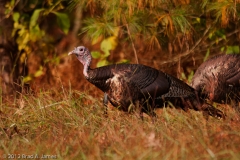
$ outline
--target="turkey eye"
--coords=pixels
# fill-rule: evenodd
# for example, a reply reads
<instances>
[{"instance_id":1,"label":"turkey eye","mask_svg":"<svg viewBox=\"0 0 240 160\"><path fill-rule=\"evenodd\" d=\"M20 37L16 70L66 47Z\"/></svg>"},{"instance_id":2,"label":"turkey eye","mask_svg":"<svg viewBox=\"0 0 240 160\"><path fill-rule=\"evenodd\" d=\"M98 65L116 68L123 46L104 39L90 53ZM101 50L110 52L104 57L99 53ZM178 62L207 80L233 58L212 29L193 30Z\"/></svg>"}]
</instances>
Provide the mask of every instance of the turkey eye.
<instances>
[{"instance_id":1,"label":"turkey eye","mask_svg":"<svg viewBox=\"0 0 240 160\"><path fill-rule=\"evenodd\" d=\"M82 47L80 50L81 51L83 51Z\"/></svg>"}]
</instances>

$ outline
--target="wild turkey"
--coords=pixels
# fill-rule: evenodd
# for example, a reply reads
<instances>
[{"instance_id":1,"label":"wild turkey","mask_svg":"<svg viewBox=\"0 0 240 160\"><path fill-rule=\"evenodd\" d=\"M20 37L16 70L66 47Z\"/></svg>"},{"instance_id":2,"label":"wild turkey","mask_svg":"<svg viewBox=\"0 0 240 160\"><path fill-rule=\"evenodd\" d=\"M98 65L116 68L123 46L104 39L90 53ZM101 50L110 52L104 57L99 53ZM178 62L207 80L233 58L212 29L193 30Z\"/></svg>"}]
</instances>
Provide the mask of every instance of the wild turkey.
<instances>
[{"instance_id":1,"label":"wild turkey","mask_svg":"<svg viewBox=\"0 0 240 160\"><path fill-rule=\"evenodd\" d=\"M214 116L223 117L223 113L219 110L210 105L201 103L198 99L193 88L176 78L172 76L150 67L139 64L118 64L110 65L93 69L90 68L91 59L92 59L91 55L88 49L83 46L79 46L69 53L68 55L75 54L77 58L84 66L83 73L86 79L104 92L104 96L103 101L106 107L109 100L112 105L124 111L128 112L132 106L136 108L139 112L140 117L143 118L143 111L153 117L155 114L153 110L157 107L161 107L165 101L170 101L175 104L175 102L180 103L181 107L185 110L189 108L197 110L201 110L206 112L210 115Z\"/></svg>"},{"instance_id":2,"label":"wild turkey","mask_svg":"<svg viewBox=\"0 0 240 160\"><path fill-rule=\"evenodd\" d=\"M208 99L215 102L222 103L229 103L233 100L236 104L239 103L240 99L240 55L234 54L230 54L226 55L219 55L212 58L201 64L200 66L193 77L192 84L191 84L194 89L198 92L199 96L203 99Z\"/></svg>"}]
</instances>

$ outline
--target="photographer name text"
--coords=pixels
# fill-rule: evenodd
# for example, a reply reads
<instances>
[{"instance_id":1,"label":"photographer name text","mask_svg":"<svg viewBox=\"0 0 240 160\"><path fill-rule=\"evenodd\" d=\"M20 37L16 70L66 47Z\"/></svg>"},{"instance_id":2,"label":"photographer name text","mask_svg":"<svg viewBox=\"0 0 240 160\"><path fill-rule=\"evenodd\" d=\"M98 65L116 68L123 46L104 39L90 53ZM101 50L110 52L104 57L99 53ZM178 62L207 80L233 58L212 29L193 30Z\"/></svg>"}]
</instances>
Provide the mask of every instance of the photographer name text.
<instances>
[{"instance_id":1,"label":"photographer name text","mask_svg":"<svg viewBox=\"0 0 240 160\"><path fill-rule=\"evenodd\" d=\"M36 154L6 154L2 156L4 157L2 158L11 159L57 159L57 155L41 154L42 155Z\"/></svg>"}]
</instances>

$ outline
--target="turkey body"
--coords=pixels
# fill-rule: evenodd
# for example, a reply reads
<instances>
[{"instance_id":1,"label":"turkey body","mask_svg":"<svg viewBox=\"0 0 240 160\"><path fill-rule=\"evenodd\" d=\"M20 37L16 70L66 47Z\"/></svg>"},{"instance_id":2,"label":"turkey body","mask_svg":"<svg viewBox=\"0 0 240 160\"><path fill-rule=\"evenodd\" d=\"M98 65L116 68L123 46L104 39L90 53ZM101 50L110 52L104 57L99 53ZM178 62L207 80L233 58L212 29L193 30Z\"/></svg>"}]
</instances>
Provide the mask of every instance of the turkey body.
<instances>
[{"instance_id":1,"label":"turkey body","mask_svg":"<svg viewBox=\"0 0 240 160\"><path fill-rule=\"evenodd\" d=\"M104 96L103 101L107 109L108 100L114 106L122 110L127 112L131 110L131 106L138 110L141 118L142 118L142 113L144 112L152 116L156 115L153 110L157 107L161 107L164 105L165 101L169 101L174 104L178 104L182 109L186 110L189 108L193 109L198 110L206 111L209 115L222 117L223 113L219 110L210 105L201 103L198 98L196 93L194 89L182 81L174 77L156 69L144 65L138 64L118 64L110 65L93 69L90 68L91 59L91 55L88 49L83 46L79 46L68 54L75 54L78 59L84 66L83 73L86 79L91 83L104 92Z\"/></svg>"},{"instance_id":2,"label":"turkey body","mask_svg":"<svg viewBox=\"0 0 240 160\"><path fill-rule=\"evenodd\" d=\"M135 64L118 64L114 65L111 65L89 70L89 77L86 77L86 79L107 94L107 96L112 105L121 109L128 112L128 108L131 103L135 104L139 100L144 99L146 102L150 98L152 99L157 96L167 93L169 89L169 85L168 81L165 77L164 73L160 72L159 71L146 66Z\"/></svg>"},{"instance_id":3,"label":"turkey body","mask_svg":"<svg viewBox=\"0 0 240 160\"><path fill-rule=\"evenodd\" d=\"M239 103L240 99L240 55L234 54L229 54L227 55L222 55L216 56L208 60L200 65L200 66L193 77L192 84L191 84L193 88L197 91L200 97L204 99L206 98L212 101L220 103L230 103L232 100L238 103Z\"/></svg>"},{"instance_id":4,"label":"turkey body","mask_svg":"<svg viewBox=\"0 0 240 160\"><path fill-rule=\"evenodd\" d=\"M129 107L131 104L135 105L140 102L141 111L150 114L154 114L153 109L158 108L163 106L165 101L170 101L173 105L178 104L182 109L186 110L189 108L197 110L204 110L199 102L194 89L182 81L172 76L160 71L150 67L138 64L116 64L102 67L94 69L89 69L88 74L87 80L103 91L112 105L124 111L129 111Z\"/></svg>"}]
</instances>

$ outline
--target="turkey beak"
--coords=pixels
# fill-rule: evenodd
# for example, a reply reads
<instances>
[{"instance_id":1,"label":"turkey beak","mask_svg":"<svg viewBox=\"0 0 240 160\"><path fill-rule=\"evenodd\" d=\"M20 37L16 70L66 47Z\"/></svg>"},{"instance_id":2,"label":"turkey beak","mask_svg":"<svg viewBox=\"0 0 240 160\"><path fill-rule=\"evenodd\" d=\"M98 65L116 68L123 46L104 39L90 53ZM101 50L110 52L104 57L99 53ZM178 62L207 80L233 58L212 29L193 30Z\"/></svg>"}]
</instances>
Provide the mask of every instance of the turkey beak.
<instances>
[{"instance_id":1,"label":"turkey beak","mask_svg":"<svg viewBox=\"0 0 240 160\"><path fill-rule=\"evenodd\" d=\"M73 54L73 51L72 51L67 54L69 55Z\"/></svg>"},{"instance_id":2,"label":"turkey beak","mask_svg":"<svg viewBox=\"0 0 240 160\"><path fill-rule=\"evenodd\" d=\"M76 49L75 47L75 49L68 53L68 55L74 54Z\"/></svg>"}]
</instances>

